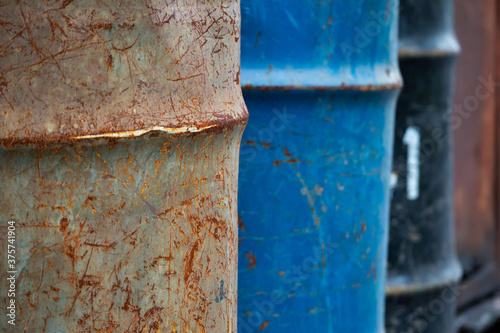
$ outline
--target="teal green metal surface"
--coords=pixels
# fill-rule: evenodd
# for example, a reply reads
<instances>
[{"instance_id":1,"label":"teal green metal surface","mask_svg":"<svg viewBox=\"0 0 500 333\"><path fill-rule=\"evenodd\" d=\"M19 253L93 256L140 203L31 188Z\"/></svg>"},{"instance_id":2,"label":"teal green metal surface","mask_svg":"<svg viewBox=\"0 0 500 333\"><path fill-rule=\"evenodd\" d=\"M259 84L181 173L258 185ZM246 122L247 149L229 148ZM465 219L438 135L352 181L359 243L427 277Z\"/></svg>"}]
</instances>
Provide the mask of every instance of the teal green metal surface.
<instances>
[{"instance_id":1,"label":"teal green metal surface","mask_svg":"<svg viewBox=\"0 0 500 333\"><path fill-rule=\"evenodd\" d=\"M398 9L396 0L340 0L316 2L302 0L286 1L242 1L242 65L241 82L251 118L243 137L240 156L239 207L240 232L238 294L238 332L383 332L384 294L388 232L389 187L392 156L395 102L401 83L396 54Z\"/></svg>"}]
</instances>

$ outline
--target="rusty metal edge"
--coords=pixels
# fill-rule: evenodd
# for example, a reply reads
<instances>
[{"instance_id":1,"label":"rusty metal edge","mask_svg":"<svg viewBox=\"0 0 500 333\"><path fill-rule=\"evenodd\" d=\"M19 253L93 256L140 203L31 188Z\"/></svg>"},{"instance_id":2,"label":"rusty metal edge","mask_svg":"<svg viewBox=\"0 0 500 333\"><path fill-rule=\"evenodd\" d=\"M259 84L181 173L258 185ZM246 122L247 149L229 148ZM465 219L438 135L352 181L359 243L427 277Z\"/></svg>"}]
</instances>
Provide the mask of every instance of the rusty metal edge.
<instances>
[{"instance_id":1,"label":"rusty metal edge","mask_svg":"<svg viewBox=\"0 0 500 333\"><path fill-rule=\"evenodd\" d=\"M178 128L168 128L160 126L156 126L148 128L119 132L111 132L95 134L65 137L41 136L43 137L22 138L22 139L14 137L10 138L0 138L0 148L3 147L7 149L11 149L25 147L30 147L43 148L59 144L64 144L68 145L77 144L90 144L98 142L101 144L108 142L115 142L119 140L126 140L150 135L151 137L163 135L174 138L181 136L191 136L200 133L219 133L227 129L231 129L241 125L245 125L248 121L248 113L246 112L239 118L222 119L218 121L212 121L194 126L189 126Z\"/></svg>"}]
</instances>

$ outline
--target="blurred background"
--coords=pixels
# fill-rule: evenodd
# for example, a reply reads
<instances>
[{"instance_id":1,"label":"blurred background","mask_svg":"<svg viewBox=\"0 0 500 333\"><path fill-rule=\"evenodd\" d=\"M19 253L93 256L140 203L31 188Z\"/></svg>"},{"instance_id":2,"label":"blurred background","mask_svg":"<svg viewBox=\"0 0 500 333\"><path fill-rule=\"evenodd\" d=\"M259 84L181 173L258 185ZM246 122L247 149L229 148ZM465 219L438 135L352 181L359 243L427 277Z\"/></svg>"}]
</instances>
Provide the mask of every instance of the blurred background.
<instances>
[{"instance_id":1,"label":"blurred background","mask_svg":"<svg viewBox=\"0 0 500 333\"><path fill-rule=\"evenodd\" d=\"M499 214L500 194L500 105L497 88L468 113L462 113L461 108L470 96L475 96L477 87L481 84L481 78L500 82L500 3L495 0L455 0L455 28L462 50L457 63L453 113L460 119L454 131L455 197L456 245L460 261L464 269L464 276L458 302L458 325L461 332L482 332L489 328L488 332L500 332L500 327L497 322L500 315L500 218Z\"/></svg>"}]
</instances>

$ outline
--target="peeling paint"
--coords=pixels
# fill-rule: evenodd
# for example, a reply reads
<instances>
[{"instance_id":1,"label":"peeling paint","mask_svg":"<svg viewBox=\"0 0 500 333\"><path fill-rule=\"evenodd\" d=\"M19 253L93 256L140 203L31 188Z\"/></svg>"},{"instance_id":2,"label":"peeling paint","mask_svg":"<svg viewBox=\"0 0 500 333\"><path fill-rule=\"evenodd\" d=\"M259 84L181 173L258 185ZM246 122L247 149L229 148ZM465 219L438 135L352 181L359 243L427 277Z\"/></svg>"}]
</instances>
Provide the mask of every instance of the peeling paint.
<instances>
[{"instance_id":1,"label":"peeling paint","mask_svg":"<svg viewBox=\"0 0 500 333\"><path fill-rule=\"evenodd\" d=\"M131 131L112 133L108 133L89 135L79 136L69 138L71 139L86 139L109 138L121 138L138 137L146 134L152 132L164 132L170 134L196 133L218 126L216 125L209 125L211 126L201 127L202 128L194 127L168 128L157 126L152 127L147 129Z\"/></svg>"}]
</instances>

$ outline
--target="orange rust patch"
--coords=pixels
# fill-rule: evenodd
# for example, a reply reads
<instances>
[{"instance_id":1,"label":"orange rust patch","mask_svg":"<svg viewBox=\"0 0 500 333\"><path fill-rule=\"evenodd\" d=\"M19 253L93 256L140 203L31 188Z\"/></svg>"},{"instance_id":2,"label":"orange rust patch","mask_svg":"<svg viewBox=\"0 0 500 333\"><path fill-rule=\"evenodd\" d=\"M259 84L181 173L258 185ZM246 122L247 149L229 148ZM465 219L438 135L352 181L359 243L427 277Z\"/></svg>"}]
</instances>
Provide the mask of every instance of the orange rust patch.
<instances>
[{"instance_id":1,"label":"orange rust patch","mask_svg":"<svg viewBox=\"0 0 500 333\"><path fill-rule=\"evenodd\" d=\"M258 49L258 43L261 36L261 32L258 32L255 44L254 45L255 49Z\"/></svg>"},{"instance_id":2,"label":"orange rust patch","mask_svg":"<svg viewBox=\"0 0 500 333\"><path fill-rule=\"evenodd\" d=\"M270 321L266 321L262 323L259 327L260 330L262 331L269 325Z\"/></svg>"},{"instance_id":3,"label":"orange rust patch","mask_svg":"<svg viewBox=\"0 0 500 333\"><path fill-rule=\"evenodd\" d=\"M245 232L245 226L241 218L242 217L238 217L238 224L240 228L243 231L241 232Z\"/></svg>"},{"instance_id":4,"label":"orange rust patch","mask_svg":"<svg viewBox=\"0 0 500 333\"><path fill-rule=\"evenodd\" d=\"M63 233L65 233L67 231L69 224L69 222L67 218L62 218L60 221L60 228L59 230Z\"/></svg>"},{"instance_id":5,"label":"orange rust patch","mask_svg":"<svg viewBox=\"0 0 500 333\"><path fill-rule=\"evenodd\" d=\"M245 254L245 258L250 261L247 264L248 269L251 270L255 268L256 264L256 258L253 254L252 252L249 252Z\"/></svg>"},{"instance_id":6,"label":"orange rust patch","mask_svg":"<svg viewBox=\"0 0 500 333\"><path fill-rule=\"evenodd\" d=\"M186 255L184 259L184 263L185 267L184 272L184 282L187 286L189 278L193 271L193 267L194 259L198 250L199 244L198 240L196 240L193 245L191 249Z\"/></svg>"},{"instance_id":7,"label":"orange rust patch","mask_svg":"<svg viewBox=\"0 0 500 333\"><path fill-rule=\"evenodd\" d=\"M107 67L108 71L112 69L113 67L113 58L111 54L110 54L106 62Z\"/></svg>"},{"instance_id":8,"label":"orange rust patch","mask_svg":"<svg viewBox=\"0 0 500 333\"><path fill-rule=\"evenodd\" d=\"M266 141L265 140L262 144L263 147L264 145L264 148L268 149L271 145L272 144Z\"/></svg>"},{"instance_id":9,"label":"orange rust patch","mask_svg":"<svg viewBox=\"0 0 500 333\"><path fill-rule=\"evenodd\" d=\"M294 164L298 163L302 163L301 161L296 158L292 158L294 159L282 160L275 160L273 163L274 166L280 166L282 162L283 163Z\"/></svg>"}]
</instances>

